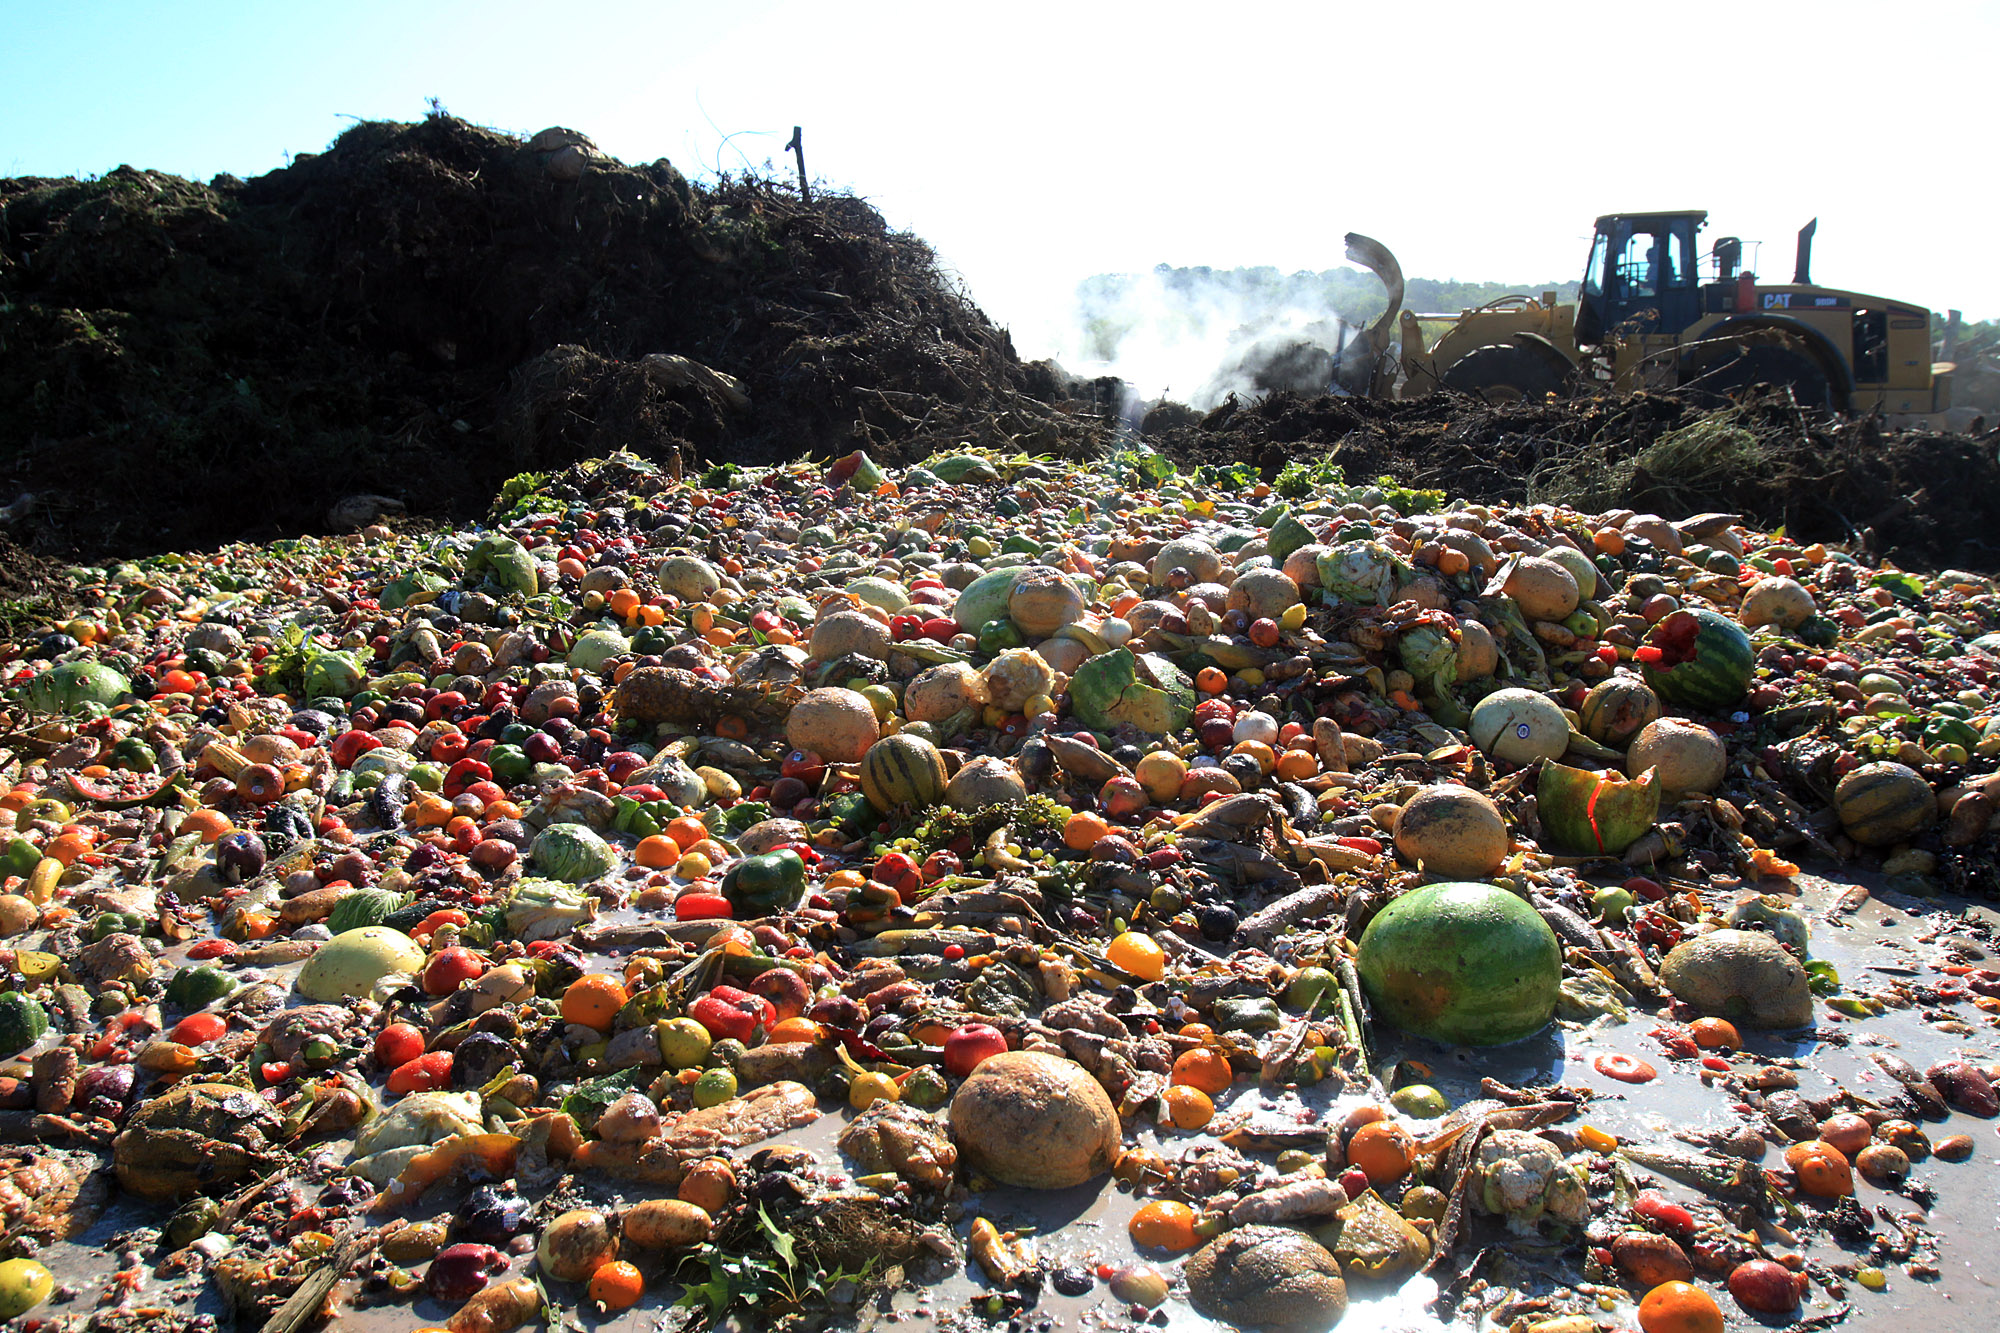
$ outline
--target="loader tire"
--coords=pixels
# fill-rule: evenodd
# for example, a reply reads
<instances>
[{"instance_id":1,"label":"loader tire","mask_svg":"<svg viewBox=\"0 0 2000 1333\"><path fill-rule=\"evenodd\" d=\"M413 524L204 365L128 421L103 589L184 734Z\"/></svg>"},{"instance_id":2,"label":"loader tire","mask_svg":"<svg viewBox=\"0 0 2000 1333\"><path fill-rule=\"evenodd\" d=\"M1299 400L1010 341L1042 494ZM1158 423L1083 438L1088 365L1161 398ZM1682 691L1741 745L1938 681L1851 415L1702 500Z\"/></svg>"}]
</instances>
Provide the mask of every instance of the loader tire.
<instances>
[{"instance_id":1,"label":"loader tire","mask_svg":"<svg viewBox=\"0 0 2000 1333\"><path fill-rule=\"evenodd\" d=\"M1801 408L1829 411L1833 406L1832 384L1821 365L1805 352L1787 346L1755 345L1712 356L1700 364L1691 376L1684 373L1683 381L1699 395L1712 395L1717 401L1742 397L1743 391L1759 385L1787 388Z\"/></svg>"},{"instance_id":2,"label":"loader tire","mask_svg":"<svg viewBox=\"0 0 2000 1333\"><path fill-rule=\"evenodd\" d=\"M1550 393L1561 395L1565 392L1565 377L1542 352L1516 345L1496 344L1477 348L1452 364L1441 376L1444 387L1471 395L1495 406L1538 401Z\"/></svg>"}]
</instances>

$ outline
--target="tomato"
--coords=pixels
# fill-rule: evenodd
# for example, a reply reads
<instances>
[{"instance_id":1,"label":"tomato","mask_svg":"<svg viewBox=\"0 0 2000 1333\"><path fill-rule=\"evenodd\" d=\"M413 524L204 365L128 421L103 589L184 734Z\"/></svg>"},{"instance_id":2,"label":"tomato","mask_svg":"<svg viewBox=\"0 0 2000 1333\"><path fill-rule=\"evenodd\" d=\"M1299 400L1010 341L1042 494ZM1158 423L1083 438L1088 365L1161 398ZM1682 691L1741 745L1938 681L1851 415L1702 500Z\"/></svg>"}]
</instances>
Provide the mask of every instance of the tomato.
<instances>
[{"instance_id":1,"label":"tomato","mask_svg":"<svg viewBox=\"0 0 2000 1333\"><path fill-rule=\"evenodd\" d=\"M462 984L483 974L487 967L485 960L468 948L456 946L442 950L432 957L422 973L421 982L426 993L436 996L451 995Z\"/></svg>"},{"instance_id":2,"label":"tomato","mask_svg":"<svg viewBox=\"0 0 2000 1333\"><path fill-rule=\"evenodd\" d=\"M376 1037L373 1049L374 1058L383 1068L393 1070L423 1055L426 1043L422 1032L413 1025L399 1022L386 1028Z\"/></svg>"},{"instance_id":3,"label":"tomato","mask_svg":"<svg viewBox=\"0 0 2000 1333\"><path fill-rule=\"evenodd\" d=\"M688 1015L704 1026L715 1040L734 1039L750 1044L760 1025L768 1027L776 1021L775 1011L768 1001L730 986L717 986L689 1007Z\"/></svg>"},{"instance_id":4,"label":"tomato","mask_svg":"<svg viewBox=\"0 0 2000 1333\"><path fill-rule=\"evenodd\" d=\"M260 1075L267 1083L274 1084L280 1083L293 1076L294 1068L289 1062L267 1062L260 1066Z\"/></svg>"},{"instance_id":5,"label":"tomato","mask_svg":"<svg viewBox=\"0 0 2000 1333\"><path fill-rule=\"evenodd\" d=\"M198 1046L220 1039L228 1030L227 1020L217 1014L209 1012L197 1012L181 1020L171 1031L170 1040L187 1046Z\"/></svg>"},{"instance_id":6,"label":"tomato","mask_svg":"<svg viewBox=\"0 0 2000 1333\"><path fill-rule=\"evenodd\" d=\"M454 1059L450 1051L436 1051L418 1056L399 1065L390 1073L385 1085L387 1091L398 1096L415 1092L432 1091L450 1087Z\"/></svg>"},{"instance_id":7,"label":"tomato","mask_svg":"<svg viewBox=\"0 0 2000 1333\"><path fill-rule=\"evenodd\" d=\"M728 919L733 918L733 907L728 898L719 894L699 892L691 892L681 895L675 902L675 916L677 920Z\"/></svg>"},{"instance_id":8,"label":"tomato","mask_svg":"<svg viewBox=\"0 0 2000 1333\"><path fill-rule=\"evenodd\" d=\"M192 961L203 961L230 956L236 951L236 945L230 941L219 939L212 939L199 942L190 947L186 956Z\"/></svg>"},{"instance_id":9,"label":"tomato","mask_svg":"<svg viewBox=\"0 0 2000 1333\"><path fill-rule=\"evenodd\" d=\"M1634 1201L1633 1212L1667 1234L1679 1236L1693 1235L1696 1222L1691 1212L1654 1191L1642 1191Z\"/></svg>"}]
</instances>

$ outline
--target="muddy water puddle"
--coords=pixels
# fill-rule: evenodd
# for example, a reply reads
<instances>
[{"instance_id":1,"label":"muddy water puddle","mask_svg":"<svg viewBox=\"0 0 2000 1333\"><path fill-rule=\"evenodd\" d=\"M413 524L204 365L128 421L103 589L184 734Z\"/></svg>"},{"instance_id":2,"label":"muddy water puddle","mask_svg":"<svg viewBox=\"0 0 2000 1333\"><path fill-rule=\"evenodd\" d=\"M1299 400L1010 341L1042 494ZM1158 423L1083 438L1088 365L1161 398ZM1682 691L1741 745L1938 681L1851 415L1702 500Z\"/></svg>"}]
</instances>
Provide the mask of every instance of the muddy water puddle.
<instances>
[{"instance_id":1,"label":"muddy water puddle","mask_svg":"<svg viewBox=\"0 0 2000 1333\"><path fill-rule=\"evenodd\" d=\"M1704 1082L1697 1061L1669 1061L1646 1036L1656 1021L1637 1011L1628 1022L1548 1033L1512 1047L1474 1052L1382 1038L1378 1070L1401 1060L1421 1061L1452 1105L1481 1098L1483 1077L1518 1086L1566 1083L1594 1091L1581 1120L1627 1140L1648 1143L1735 1124L1730 1092ZM1930 1209L1857 1180L1858 1203L1918 1218L1936 1242L1914 1256L1938 1270L1934 1279L1912 1278L1901 1263L1884 1262L1888 1288L1872 1293L1849 1281L1847 1328L1982 1328L2000 1324L2000 1180L1990 1163L2000 1148L1992 1123L1956 1113L1930 1134L1971 1134L1976 1147L1969 1163L1919 1162L1911 1179L1936 1193ZM1893 1085L1868 1057L1870 1049L1889 1049L1920 1069L1949 1053L1989 1062L2000 1049L1986 1017L1967 1004L1945 1009L1892 1008L1879 1016L1842 1022L1822 1010L1819 1040L1802 1043L1745 1031L1752 1052L1798 1059L1799 1092L1810 1100L1841 1084L1864 1096L1885 1095ZM1909 975L1934 977L1942 932L1963 949L1969 943L1952 921L1970 905L1880 895L1849 916L1830 913L1829 906L1848 883L1802 879L1814 955L1835 965L1849 994L1873 992ZM990 1190L972 1197L955 1226L960 1238L975 1215L1027 1237L1045 1266L1093 1273L1145 1259L1179 1279L1174 1257L1137 1252L1125 1229L1142 1199L1107 1179L1067 1191ZM51 1247L42 1257L76 1299L42 1312L79 1329L107 1292L129 1311L157 1308L228 1318L215 1289L150 1276L150 1243L121 1247L121 1235L161 1224L163 1212L121 1199L80 1239ZM975 1268L921 1286L913 1282L847 1310L840 1323L871 1329L957 1329L983 1323L989 1288ZM1015 1320L1020 1329L1140 1327L1192 1330L1221 1327L1193 1312L1178 1281L1169 1302L1149 1314L1123 1305L1097 1278L1083 1295L1064 1295L1047 1282L1038 1303ZM1450 1324L1439 1318L1437 1284L1422 1275L1386 1293L1350 1285L1351 1304L1340 1328L1374 1333L1475 1326L1469 1306ZM1491 1229L1475 1231L1459 1250L1461 1263L1486 1244L1503 1251L1487 1278L1529 1300L1557 1281L1580 1278L1573 1252L1543 1251ZM699 1327L704 1321L673 1307L681 1292L641 1256L653 1286L637 1307L607 1319L576 1311L577 1326L614 1333ZM453 1311L430 1300L374 1306L349 1282L337 1327L345 1333L399 1333L444 1321ZM836 1161L835 1139L853 1114L843 1107L780 1140ZM1600 1075L1591 1062L1611 1052L1641 1056L1660 1069L1659 1080L1635 1087ZM1263 1100L1325 1112L1337 1099L1316 1087L1275 1099L1243 1086L1221 1110L1247 1109ZM1172 1157L1207 1136L1146 1127L1127 1139ZM644 1192L585 1175L575 1205L627 1203ZM1865 1248L1846 1250L1818 1235L1801 1251L1826 1263L1872 1263ZM1834 1315L1839 1308L1816 1287L1804 1316ZM435 1194L421 1214L446 1213L464 1191ZM129 1293L113 1283L118 1271L146 1273ZM1692 1204L1694 1191L1663 1181L1662 1191ZM551 1284L557 1299L580 1300L581 1292ZM1971 1034L1939 1029L1939 1018L1963 1023ZM1628 1305L1604 1316L1633 1326ZM1765 1236L1773 1251L1794 1248L1778 1235ZM530 1253L516 1258L517 1274L533 1269ZM1994 913L1972 905L1970 915L1991 922ZM1776 1168L1781 1150L1773 1146L1763 1164ZM1981 962L1975 944L1961 957Z\"/></svg>"}]
</instances>

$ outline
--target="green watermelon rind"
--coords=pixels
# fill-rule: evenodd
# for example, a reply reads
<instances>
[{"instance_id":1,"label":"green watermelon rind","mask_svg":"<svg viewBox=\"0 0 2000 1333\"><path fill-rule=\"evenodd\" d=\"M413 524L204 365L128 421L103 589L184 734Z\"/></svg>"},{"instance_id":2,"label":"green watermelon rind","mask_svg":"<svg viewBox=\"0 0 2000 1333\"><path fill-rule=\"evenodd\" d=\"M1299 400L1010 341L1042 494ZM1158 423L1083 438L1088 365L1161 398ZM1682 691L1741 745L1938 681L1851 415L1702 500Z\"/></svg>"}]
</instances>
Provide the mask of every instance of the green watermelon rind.
<instances>
[{"instance_id":1,"label":"green watermelon rind","mask_svg":"<svg viewBox=\"0 0 2000 1333\"><path fill-rule=\"evenodd\" d=\"M1544 1029L1554 1016L1562 972L1562 952L1555 935L1532 906L1507 890L1476 882L1449 882L1424 886L1398 898L1374 918L1363 933L1357 954L1357 972L1377 1016L1404 1030L1446 1044L1476 1046L1501 1045L1525 1039ZM1408 990L1431 981L1451 988L1455 997L1439 1011L1429 1014L1407 1002ZM1468 984L1466 971L1479 966L1508 969L1505 981L1482 985Z\"/></svg>"},{"instance_id":2,"label":"green watermelon rind","mask_svg":"<svg viewBox=\"0 0 2000 1333\"><path fill-rule=\"evenodd\" d=\"M1719 713L1740 702L1748 692L1755 670L1755 659L1749 637L1735 622L1705 608L1693 612L1699 623L1694 659L1664 669L1649 663L1641 664L1644 679L1667 704Z\"/></svg>"}]
</instances>

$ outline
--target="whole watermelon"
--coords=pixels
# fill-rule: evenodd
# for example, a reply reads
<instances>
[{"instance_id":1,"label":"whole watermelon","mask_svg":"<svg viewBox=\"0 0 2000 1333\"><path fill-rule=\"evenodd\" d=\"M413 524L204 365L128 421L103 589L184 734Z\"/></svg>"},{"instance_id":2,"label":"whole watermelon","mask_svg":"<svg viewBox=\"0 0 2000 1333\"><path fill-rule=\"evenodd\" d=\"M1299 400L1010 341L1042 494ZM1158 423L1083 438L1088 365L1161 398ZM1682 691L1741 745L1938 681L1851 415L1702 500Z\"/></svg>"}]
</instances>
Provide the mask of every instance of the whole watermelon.
<instances>
[{"instance_id":1,"label":"whole watermelon","mask_svg":"<svg viewBox=\"0 0 2000 1333\"><path fill-rule=\"evenodd\" d=\"M1673 610L1652 627L1635 657L1641 662L1645 680L1667 704L1713 713L1725 712L1742 701L1753 679L1755 663L1749 636L1735 621L1707 609L1693 610Z\"/></svg>"},{"instance_id":2,"label":"whole watermelon","mask_svg":"<svg viewBox=\"0 0 2000 1333\"><path fill-rule=\"evenodd\" d=\"M1368 924L1358 946L1357 969L1362 985L1379 1016L1410 1033L1453 1045L1496 1045L1524 1039L1545 1027L1553 1017L1562 976L1562 953L1554 933L1532 906L1510 891L1482 882L1448 882L1424 886L1395 899Z\"/></svg>"}]
</instances>

